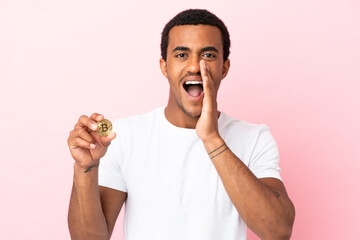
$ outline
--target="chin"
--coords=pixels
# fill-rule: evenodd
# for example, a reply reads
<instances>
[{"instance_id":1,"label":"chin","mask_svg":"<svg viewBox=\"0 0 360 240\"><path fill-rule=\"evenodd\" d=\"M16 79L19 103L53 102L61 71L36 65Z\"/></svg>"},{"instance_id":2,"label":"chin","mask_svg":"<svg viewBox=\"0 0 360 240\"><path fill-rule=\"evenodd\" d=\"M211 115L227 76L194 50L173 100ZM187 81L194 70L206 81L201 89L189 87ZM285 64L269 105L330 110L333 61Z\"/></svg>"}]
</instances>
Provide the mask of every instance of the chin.
<instances>
[{"instance_id":1,"label":"chin","mask_svg":"<svg viewBox=\"0 0 360 240\"><path fill-rule=\"evenodd\" d=\"M182 108L183 112L188 116L192 118L199 118L201 115L201 110L203 109L199 108Z\"/></svg>"},{"instance_id":2,"label":"chin","mask_svg":"<svg viewBox=\"0 0 360 240\"><path fill-rule=\"evenodd\" d=\"M178 106L182 111L186 115L192 118L199 118L201 114L202 110L202 103L198 103L196 104L190 103L184 104L176 99L176 102Z\"/></svg>"}]
</instances>

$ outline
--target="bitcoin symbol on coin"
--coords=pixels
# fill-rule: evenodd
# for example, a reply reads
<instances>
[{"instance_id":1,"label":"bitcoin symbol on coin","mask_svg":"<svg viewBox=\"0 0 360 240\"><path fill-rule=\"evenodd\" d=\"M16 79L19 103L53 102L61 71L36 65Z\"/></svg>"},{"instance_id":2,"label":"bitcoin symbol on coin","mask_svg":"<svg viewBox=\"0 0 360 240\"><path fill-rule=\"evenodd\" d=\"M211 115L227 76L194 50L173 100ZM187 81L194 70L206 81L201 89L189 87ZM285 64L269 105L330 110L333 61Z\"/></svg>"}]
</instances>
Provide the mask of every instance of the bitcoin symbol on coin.
<instances>
[{"instance_id":1,"label":"bitcoin symbol on coin","mask_svg":"<svg viewBox=\"0 0 360 240\"><path fill-rule=\"evenodd\" d=\"M105 119L103 120L99 122L98 121L98 126L97 133L102 136L107 136L111 133L112 129L112 124L109 120Z\"/></svg>"},{"instance_id":2,"label":"bitcoin symbol on coin","mask_svg":"<svg viewBox=\"0 0 360 240\"><path fill-rule=\"evenodd\" d=\"M106 123L102 123L101 126L101 130L102 132L106 132L108 129L108 127Z\"/></svg>"}]
</instances>

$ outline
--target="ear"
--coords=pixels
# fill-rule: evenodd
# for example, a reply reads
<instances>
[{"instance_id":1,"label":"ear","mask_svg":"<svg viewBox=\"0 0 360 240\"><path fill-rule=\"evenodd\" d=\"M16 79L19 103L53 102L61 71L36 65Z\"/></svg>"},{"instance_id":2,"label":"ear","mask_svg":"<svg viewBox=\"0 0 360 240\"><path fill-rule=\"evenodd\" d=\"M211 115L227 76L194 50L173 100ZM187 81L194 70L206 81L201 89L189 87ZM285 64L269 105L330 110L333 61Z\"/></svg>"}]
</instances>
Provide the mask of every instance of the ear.
<instances>
[{"instance_id":1,"label":"ear","mask_svg":"<svg viewBox=\"0 0 360 240\"><path fill-rule=\"evenodd\" d=\"M223 63L222 78L223 79L226 77L230 67L230 59L228 59Z\"/></svg>"},{"instance_id":2,"label":"ear","mask_svg":"<svg viewBox=\"0 0 360 240\"><path fill-rule=\"evenodd\" d=\"M163 75L167 78L167 62L162 58L160 58L159 62L161 71Z\"/></svg>"}]
</instances>

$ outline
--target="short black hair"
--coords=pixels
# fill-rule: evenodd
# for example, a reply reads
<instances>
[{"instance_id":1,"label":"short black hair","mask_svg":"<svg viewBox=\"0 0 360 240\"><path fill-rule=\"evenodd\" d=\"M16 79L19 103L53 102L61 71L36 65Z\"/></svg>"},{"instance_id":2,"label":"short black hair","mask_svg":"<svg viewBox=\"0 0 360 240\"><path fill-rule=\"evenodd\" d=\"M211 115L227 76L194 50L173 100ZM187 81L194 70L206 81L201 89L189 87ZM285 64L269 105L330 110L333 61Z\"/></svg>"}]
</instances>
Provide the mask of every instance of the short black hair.
<instances>
[{"instance_id":1,"label":"short black hair","mask_svg":"<svg viewBox=\"0 0 360 240\"><path fill-rule=\"evenodd\" d=\"M161 37L161 56L166 62L167 54L167 50L169 42L169 33L172 28L176 26L187 25L209 25L218 27L221 32L222 36L223 46L223 61L227 60L230 53L230 38L229 33L225 25L222 20L212 13L204 9L189 9L183 11L179 13L166 24L162 32Z\"/></svg>"}]
</instances>

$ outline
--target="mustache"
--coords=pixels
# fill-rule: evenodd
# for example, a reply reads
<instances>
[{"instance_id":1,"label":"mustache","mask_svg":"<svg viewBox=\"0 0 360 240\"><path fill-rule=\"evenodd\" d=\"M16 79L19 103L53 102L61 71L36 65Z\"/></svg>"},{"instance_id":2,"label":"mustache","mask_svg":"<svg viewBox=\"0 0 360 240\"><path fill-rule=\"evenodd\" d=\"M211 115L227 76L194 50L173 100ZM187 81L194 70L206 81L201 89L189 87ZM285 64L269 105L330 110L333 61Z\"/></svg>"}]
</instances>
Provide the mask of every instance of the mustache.
<instances>
[{"instance_id":1,"label":"mustache","mask_svg":"<svg viewBox=\"0 0 360 240\"><path fill-rule=\"evenodd\" d=\"M187 72L187 74L186 74L182 77L180 79L179 84L180 86L182 82L186 77L193 76L201 76L201 72L200 71L195 73L191 72Z\"/></svg>"}]
</instances>

